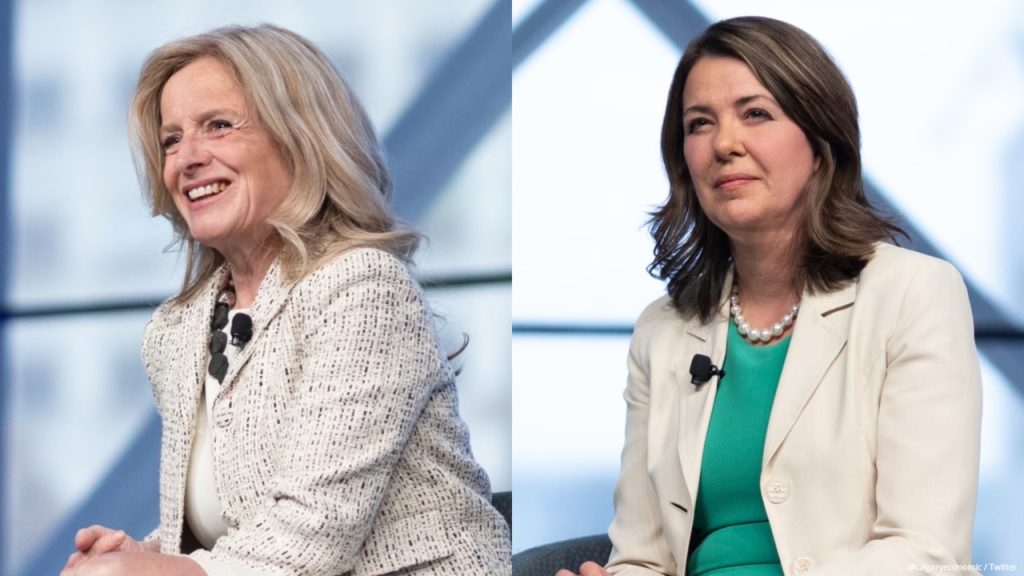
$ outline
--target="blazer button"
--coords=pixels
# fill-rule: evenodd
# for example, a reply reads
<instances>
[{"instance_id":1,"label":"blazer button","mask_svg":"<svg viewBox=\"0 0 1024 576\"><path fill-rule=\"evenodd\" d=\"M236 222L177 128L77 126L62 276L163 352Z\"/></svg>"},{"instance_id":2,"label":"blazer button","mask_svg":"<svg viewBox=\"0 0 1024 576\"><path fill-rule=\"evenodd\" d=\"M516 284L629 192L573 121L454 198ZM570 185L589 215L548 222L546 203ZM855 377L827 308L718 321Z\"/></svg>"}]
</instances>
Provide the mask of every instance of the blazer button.
<instances>
[{"instance_id":1,"label":"blazer button","mask_svg":"<svg viewBox=\"0 0 1024 576\"><path fill-rule=\"evenodd\" d=\"M784 502L788 499L790 491L788 483L785 479L776 477L771 479L770 479L765 488L768 500L776 505Z\"/></svg>"},{"instance_id":2,"label":"blazer button","mask_svg":"<svg viewBox=\"0 0 1024 576\"><path fill-rule=\"evenodd\" d=\"M221 515L222 521L228 526L232 528L238 528L239 523L237 519L233 516L224 511Z\"/></svg>"},{"instance_id":3,"label":"blazer button","mask_svg":"<svg viewBox=\"0 0 1024 576\"><path fill-rule=\"evenodd\" d=\"M793 566L793 570L797 573L804 573L810 571L814 566L814 562L812 558L806 557L799 557L794 561Z\"/></svg>"},{"instance_id":4,"label":"blazer button","mask_svg":"<svg viewBox=\"0 0 1024 576\"><path fill-rule=\"evenodd\" d=\"M223 410L216 413L215 420L216 426L220 428L227 428L232 424L233 420L233 411L229 410Z\"/></svg>"}]
</instances>

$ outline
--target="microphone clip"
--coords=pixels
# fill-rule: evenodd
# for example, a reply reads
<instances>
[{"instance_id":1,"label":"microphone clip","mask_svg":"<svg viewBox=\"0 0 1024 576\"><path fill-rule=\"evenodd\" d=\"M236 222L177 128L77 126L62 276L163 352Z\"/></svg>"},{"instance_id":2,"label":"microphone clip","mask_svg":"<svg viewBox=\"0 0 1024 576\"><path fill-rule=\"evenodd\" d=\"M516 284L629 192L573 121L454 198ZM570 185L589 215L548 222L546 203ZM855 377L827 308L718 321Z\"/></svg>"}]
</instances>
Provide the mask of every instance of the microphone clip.
<instances>
[{"instance_id":1,"label":"microphone clip","mask_svg":"<svg viewBox=\"0 0 1024 576\"><path fill-rule=\"evenodd\" d=\"M247 314L239 312L234 316L230 330L231 334L231 344L240 348L244 347L252 338L252 318Z\"/></svg>"},{"instance_id":2,"label":"microphone clip","mask_svg":"<svg viewBox=\"0 0 1024 576\"><path fill-rule=\"evenodd\" d=\"M725 371L712 364L710 357L700 354L695 354L692 360L689 371L691 375L691 383L698 387L703 384L711 380L712 377L717 377L721 380L725 375Z\"/></svg>"}]
</instances>

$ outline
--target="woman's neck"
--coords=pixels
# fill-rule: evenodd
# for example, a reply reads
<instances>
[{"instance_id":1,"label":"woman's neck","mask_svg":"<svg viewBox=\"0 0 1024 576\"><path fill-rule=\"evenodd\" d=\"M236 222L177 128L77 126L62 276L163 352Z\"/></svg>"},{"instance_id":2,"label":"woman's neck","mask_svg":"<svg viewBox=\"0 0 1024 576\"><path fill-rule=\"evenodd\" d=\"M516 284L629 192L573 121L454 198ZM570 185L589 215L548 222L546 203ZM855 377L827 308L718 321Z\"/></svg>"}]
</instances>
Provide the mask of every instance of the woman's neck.
<instances>
[{"instance_id":1,"label":"woman's neck","mask_svg":"<svg viewBox=\"0 0 1024 576\"><path fill-rule=\"evenodd\" d=\"M744 304L774 303L788 300L791 304L799 299L801 291L797 278L799 267L797 261L799 252L794 247L794 242L782 239L746 243L732 241L732 255L734 263L734 283L740 287Z\"/></svg>"},{"instance_id":2,"label":"woman's neck","mask_svg":"<svg viewBox=\"0 0 1024 576\"><path fill-rule=\"evenodd\" d=\"M236 300L235 307L240 308L247 308L251 307L256 297L259 287L278 253L277 247L268 243L262 243L252 250L237 251L224 254L236 293Z\"/></svg>"}]
</instances>

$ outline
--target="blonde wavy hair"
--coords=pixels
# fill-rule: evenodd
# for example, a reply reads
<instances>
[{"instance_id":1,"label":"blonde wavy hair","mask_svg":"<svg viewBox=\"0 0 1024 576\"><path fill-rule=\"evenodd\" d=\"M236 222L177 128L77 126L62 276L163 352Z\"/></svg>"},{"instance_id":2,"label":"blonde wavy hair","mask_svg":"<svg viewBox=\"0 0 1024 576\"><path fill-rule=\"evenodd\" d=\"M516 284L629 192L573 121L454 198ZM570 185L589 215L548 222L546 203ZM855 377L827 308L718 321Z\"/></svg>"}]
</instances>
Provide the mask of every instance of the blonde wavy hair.
<instances>
[{"instance_id":1,"label":"blonde wavy hair","mask_svg":"<svg viewBox=\"0 0 1024 576\"><path fill-rule=\"evenodd\" d=\"M390 252L408 263L421 237L392 214L390 207L392 184L379 141L366 113L353 92L319 49L296 33L269 24L254 27L225 27L167 43L150 54L142 67L130 110L129 127L134 143L133 154L144 194L154 216L165 216L173 225L176 243L186 249L186 270L182 288L176 300L187 300L225 263L222 255L191 237L185 220L177 210L162 177L165 156L160 139L161 114L160 101L163 88L172 75L198 58L213 57L227 67L245 96L251 115L269 134L292 173L294 181L288 195L268 222L281 241L279 258L287 278L296 282L332 256L351 248L370 246Z\"/></svg>"}]
</instances>

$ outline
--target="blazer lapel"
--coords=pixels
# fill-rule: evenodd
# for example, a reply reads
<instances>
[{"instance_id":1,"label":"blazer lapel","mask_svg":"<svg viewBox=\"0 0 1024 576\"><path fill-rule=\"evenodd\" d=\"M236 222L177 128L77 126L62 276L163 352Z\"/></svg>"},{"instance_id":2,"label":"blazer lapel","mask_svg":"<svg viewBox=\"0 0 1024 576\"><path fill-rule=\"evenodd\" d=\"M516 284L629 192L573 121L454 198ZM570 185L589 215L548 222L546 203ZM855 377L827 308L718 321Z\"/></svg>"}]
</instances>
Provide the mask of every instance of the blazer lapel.
<instances>
[{"instance_id":1,"label":"blazer lapel","mask_svg":"<svg viewBox=\"0 0 1024 576\"><path fill-rule=\"evenodd\" d=\"M695 502L697 489L699 482L704 443L720 379L716 377L707 383L701 385L692 393L681 397L679 411L681 420L680 427L679 456L684 478L690 493L691 503ZM715 366L721 367L724 360L726 337L728 325L726 320L719 318L714 323L689 332L688 337L698 339L694 344L695 354L708 355ZM680 386L693 388L689 367L693 354L686 353L676 366L677 379Z\"/></svg>"},{"instance_id":2,"label":"blazer lapel","mask_svg":"<svg viewBox=\"0 0 1024 576\"><path fill-rule=\"evenodd\" d=\"M220 268L194 297L185 303L171 308L175 313L175 317L169 321L165 329L172 331L171 341L176 343L160 353L167 354L167 365L173 367L164 375L159 377L162 385L171 387L175 401L172 408L164 411L164 422L161 463L161 492L173 501L169 510L183 510L184 490L201 395L205 380L211 319L215 300L226 277L226 268ZM164 528L176 538L181 538L183 515L163 519L169 524Z\"/></svg>"},{"instance_id":3,"label":"blazer lapel","mask_svg":"<svg viewBox=\"0 0 1024 576\"><path fill-rule=\"evenodd\" d=\"M691 506L695 503L699 482L704 444L720 379L716 377L694 389L689 371L690 362L695 354L702 354L710 357L713 365L719 368L723 366L726 348L728 325L728 300L724 295L715 318L708 324L694 323L687 327L680 351L681 355L673 368L679 390L694 390L690 394L681 394L679 410L680 423L678 453L684 479L688 489ZM724 294L731 294L731 271L726 279Z\"/></svg>"},{"instance_id":4,"label":"blazer lapel","mask_svg":"<svg viewBox=\"0 0 1024 576\"><path fill-rule=\"evenodd\" d=\"M812 295L805 292L795 326L768 424L762 466L767 466L777 451L827 371L845 346L848 334L851 309L856 293L856 282L852 281L837 291L821 294Z\"/></svg>"},{"instance_id":5,"label":"blazer lapel","mask_svg":"<svg viewBox=\"0 0 1024 576\"><path fill-rule=\"evenodd\" d=\"M229 366L228 370L222 383L218 397L224 394L234 382L240 370L248 361L270 322L280 311L287 301L294 284L286 281L279 260L275 260L262 281L258 290L256 298L250 310L250 314L253 323L251 339L239 352Z\"/></svg>"},{"instance_id":6,"label":"blazer lapel","mask_svg":"<svg viewBox=\"0 0 1024 576\"><path fill-rule=\"evenodd\" d=\"M182 328L181 335L187 340L181 348L186 356L180 359L182 375L187 383L182 389L181 400L188 411L190 425L194 425L199 401L205 382L208 358L208 345L210 338L212 315L217 296L226 280L227 268L222 266L211 278L199 293L187 303L181 315Z\"/></svg>"}]
</instances>

